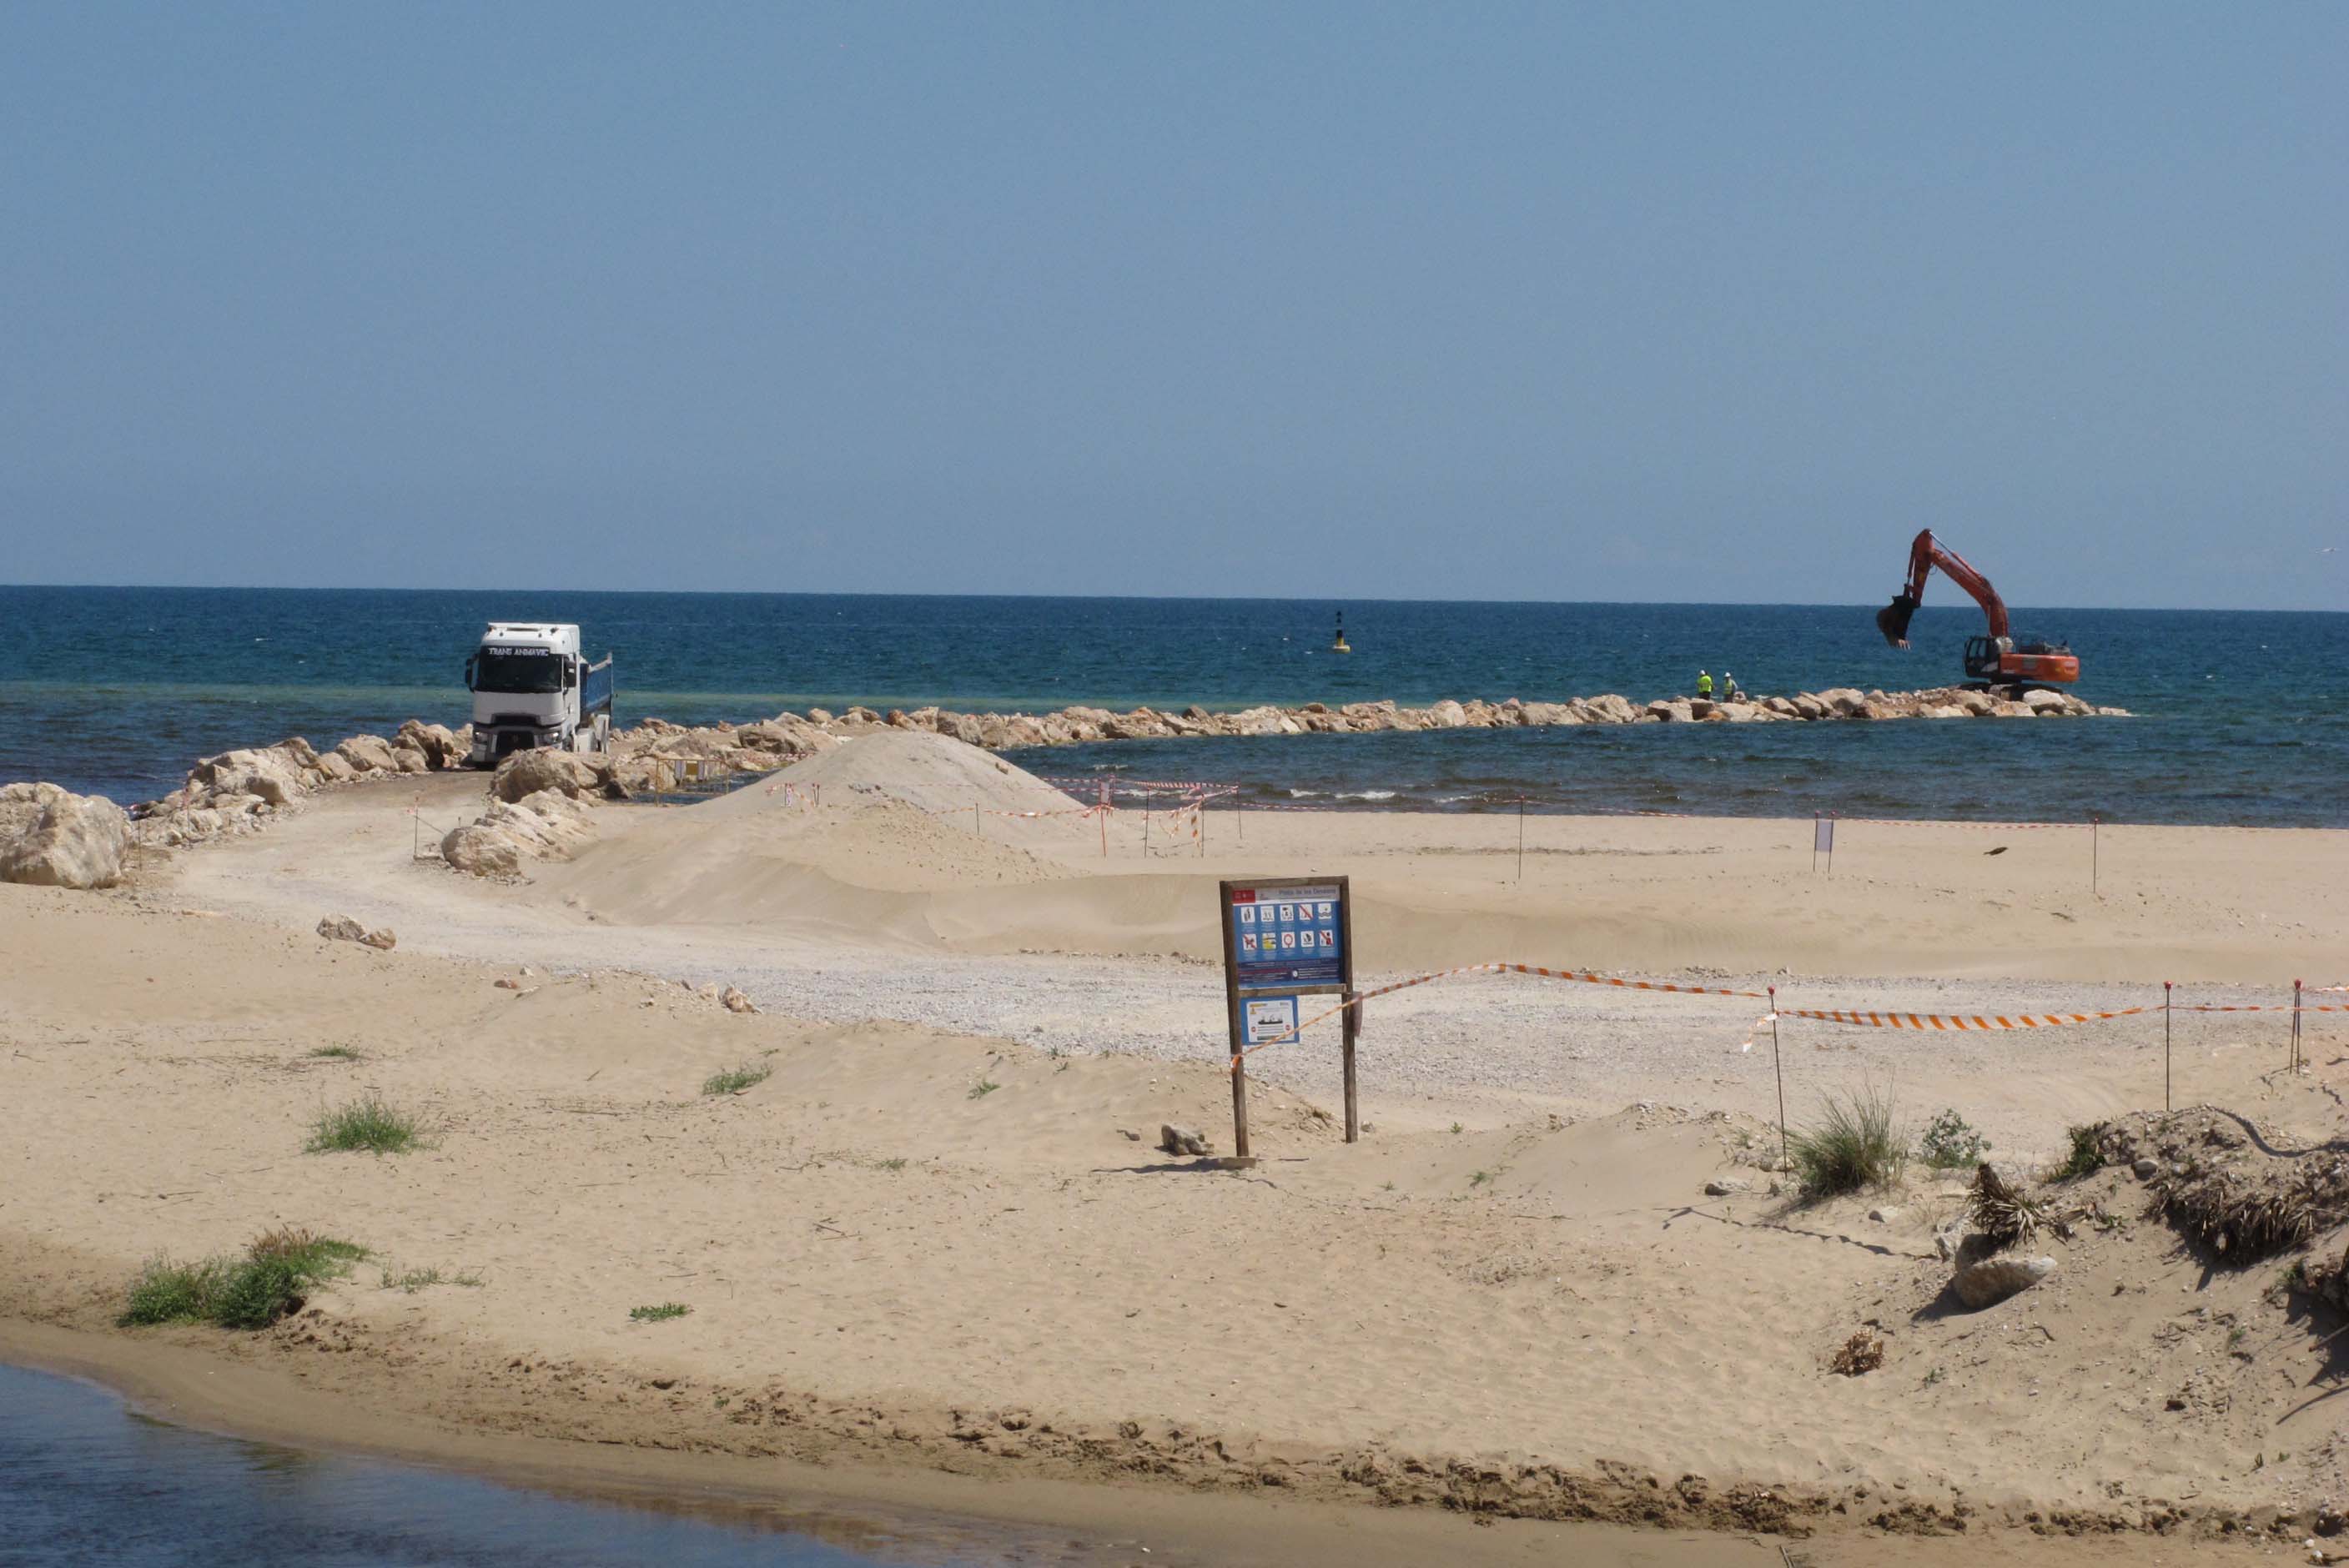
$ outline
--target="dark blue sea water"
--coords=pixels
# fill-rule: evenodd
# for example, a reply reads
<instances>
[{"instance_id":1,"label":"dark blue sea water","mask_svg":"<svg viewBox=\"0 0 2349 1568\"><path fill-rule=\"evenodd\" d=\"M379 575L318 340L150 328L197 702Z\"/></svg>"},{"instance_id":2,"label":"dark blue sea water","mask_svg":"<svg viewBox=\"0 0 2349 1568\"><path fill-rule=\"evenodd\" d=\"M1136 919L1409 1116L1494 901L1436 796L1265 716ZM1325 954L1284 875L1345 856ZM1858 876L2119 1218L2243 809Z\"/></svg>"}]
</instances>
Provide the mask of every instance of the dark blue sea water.
<instances>
[{"instance_id":1,"label":"dark blue sea water","mask_svg":"<svg viewBox=\"0 0 2349 1568\"><path fill-rule=\"evenodd\" d=\"M1364 602L1343 604L1352 655L1326 651L1337 603L1288 601L0 587L0 781L38 777L131 800L164 793L196 756L299 733L321 743L419 717L456 724L466 715L460 665L484 621L493 617L577 621L592 650L618 655L620 718L740 719L810 704L1042 709L1071 705L1238 707L1264 702L1545 698L1619 691L1639 701L1689 690L1701 665L1761 694L1842 686L1913 688L1958 679L1960 645L1982 623L1971 605L1930 604L1915 618L1910 653L1886 647L1866 606L1738 606ZM2017 630L2067 637L2083 656L2082 696L2136 711L2133 720L1665 727L1117 744L1019 758L1040 771L1237 780L1257 799L1370 798L1468 809L1523 791L1575 806L1770 814L1849 814L2313 825L2349 824L2349 614L2019 609Z\"/></svg>"},{"instance_id":2,"label":"dark blue sea water","mask_svg":"<svg viewBox=\"0 0 2349 1568\"><path fill-rule=\"evenodd\" d=\"M0 1563L12 1568L81 1568L98 1563L143 1568L633 1568L650 1563L674 1568L856 1568L1004 1564L1061 1560L999 1530L963 1532L943 1526L902 1532L842 1520L812 1522L832 1537L731 1520L552 1497L445 1472L216 1437L143 1418L104 1389L0 1364ZM912 1538L968 1534L968 1545Z\"/></svg>"}]
</instances>

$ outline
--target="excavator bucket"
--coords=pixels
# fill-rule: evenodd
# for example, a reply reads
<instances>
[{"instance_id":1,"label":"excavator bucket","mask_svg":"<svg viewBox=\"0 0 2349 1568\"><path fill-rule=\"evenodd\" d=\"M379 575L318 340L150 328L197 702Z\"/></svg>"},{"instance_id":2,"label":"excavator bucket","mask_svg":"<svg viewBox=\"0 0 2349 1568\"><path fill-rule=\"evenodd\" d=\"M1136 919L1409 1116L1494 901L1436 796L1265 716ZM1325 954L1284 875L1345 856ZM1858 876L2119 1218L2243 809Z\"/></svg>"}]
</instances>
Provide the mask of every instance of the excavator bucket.
<instances>
[{"instance_id":1,"label":"excavator bucket","mask_svg":"<svg viewBox=\"0 0 2349 1568\"><path fill-rule=\"evenodd\" d=\"M1908 632L1911 617L1919 606L1919 600L1905 594L1893 597L1889 605L1876 613L1876 624L1889 644L1904 648L1909 645Z\"/></svg>"}]
</instances>

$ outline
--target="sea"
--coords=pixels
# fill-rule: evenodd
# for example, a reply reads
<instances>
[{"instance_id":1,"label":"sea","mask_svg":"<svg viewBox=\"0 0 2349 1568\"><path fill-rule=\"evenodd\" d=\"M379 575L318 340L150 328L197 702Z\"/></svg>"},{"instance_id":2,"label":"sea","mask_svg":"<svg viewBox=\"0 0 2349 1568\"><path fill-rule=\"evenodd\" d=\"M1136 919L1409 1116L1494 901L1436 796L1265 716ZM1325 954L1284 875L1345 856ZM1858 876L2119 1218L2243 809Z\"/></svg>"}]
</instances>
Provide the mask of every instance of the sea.
<instances>
[{"instance_id":1,"label":"sea","mask_svg":"<svg viewBox=\"0 0 2349 1568\"><path fill-rule=\"evenodd\" d=\"M457 726L468 717L462 662L489 619L575 621L592 654L616 656L618 720L743 721L812 706L1040 711L1071 706L1238 708L1265 703L1546 699L1617 692L1639 701L1692 692L1701 667L1758 696L1843 686L1910 689L1958 681L1962 644L1982 623L1971 604L1929 604L1915 616L1908 652L1886 645L1868 605L1729 605L1542 603L0 586L0 782L38 779L135 803L173 789L198 757L299 734L320 745L415 717ZM1604 727L1120 742L1013 754L1047 776L1227 784L1247 805L1486 810L1666 811L1710 814L2296 826L2349 826L2349 614L2087 609L2017 612L2017 633L2067 641L2082 658L2081 696L2132 710L2128 719ZM1340 614L1351 653L1330 649Z\"/></svg>"}]
</instances>

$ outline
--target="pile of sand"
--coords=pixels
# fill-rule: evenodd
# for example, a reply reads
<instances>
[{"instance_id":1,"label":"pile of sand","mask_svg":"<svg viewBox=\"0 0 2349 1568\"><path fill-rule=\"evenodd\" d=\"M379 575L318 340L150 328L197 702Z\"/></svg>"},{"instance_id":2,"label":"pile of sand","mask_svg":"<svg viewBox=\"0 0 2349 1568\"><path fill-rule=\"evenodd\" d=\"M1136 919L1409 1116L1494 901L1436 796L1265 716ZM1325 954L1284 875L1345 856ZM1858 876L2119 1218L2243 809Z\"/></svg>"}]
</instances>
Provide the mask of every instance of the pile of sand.
<instances>
[{"instance_id":1,"label":"pile of sand","mask_svg":"<svg viewBox=\"0 0 2349 1568\"><path fill-rule=\"evenodd\" d=\"M798 762L698 810L711 820L722 820L760 813L787 803L795 791L819 792L827 808L894 801L933 815L980 812L1054 814L1030 820L1056 825L1050 838L1038 841L1071 844L1081 837L1070 814L1082 808L1057 788L980 749L947 737L916 731L888 731L859 738Z\"/></svg>"},{"instance_id":2,"label":"pile of sand","mask_svg":"<svg viewBox=\"0 0 2349 1568\"><path fill-rule=\"evenodd\" d=\"M934 895L1064 881L1071 873L1061 857L1082 846L1088 825L1068 796L1018 769L949 737L895 731L857 738L707 803L681 810L645 813L565 867L545 869L540 889L620 923L748 923L876 931L891 939L928 945L940 938Z\"/></svg>"}]
</instances>

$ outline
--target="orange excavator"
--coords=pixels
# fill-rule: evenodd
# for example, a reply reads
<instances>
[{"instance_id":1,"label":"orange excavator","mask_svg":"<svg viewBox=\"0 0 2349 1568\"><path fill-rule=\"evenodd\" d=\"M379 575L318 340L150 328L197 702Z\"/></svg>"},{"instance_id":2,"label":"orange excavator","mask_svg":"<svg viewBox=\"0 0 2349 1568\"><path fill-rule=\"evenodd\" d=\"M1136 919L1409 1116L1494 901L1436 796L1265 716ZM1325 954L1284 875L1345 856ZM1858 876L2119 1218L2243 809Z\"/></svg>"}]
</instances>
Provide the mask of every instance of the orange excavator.
<instances>
[{"instance_id":1,"label":"orange excavator","mask_svg":"<svg viewBox=\"0 0 2349 1568\"><path fill-rule=\"evenodd\" d=\"M1912 543L1906 587L1876 614L1876 623L1889 643L1902 649L1909 647L1907 634L1912 614L1920 606L1929 573L1936 565L1984 609L1989 635L1968 638L1963 655L1966 676L1992 684L2070 683L2079 679L2079 660L2067 646L2038 641L2018 644L2011 634L2006 606L1986 578L1960 556L1941 546L1930 529L1920 531Z\"/></svg>"}]
</instances>

